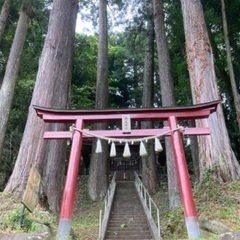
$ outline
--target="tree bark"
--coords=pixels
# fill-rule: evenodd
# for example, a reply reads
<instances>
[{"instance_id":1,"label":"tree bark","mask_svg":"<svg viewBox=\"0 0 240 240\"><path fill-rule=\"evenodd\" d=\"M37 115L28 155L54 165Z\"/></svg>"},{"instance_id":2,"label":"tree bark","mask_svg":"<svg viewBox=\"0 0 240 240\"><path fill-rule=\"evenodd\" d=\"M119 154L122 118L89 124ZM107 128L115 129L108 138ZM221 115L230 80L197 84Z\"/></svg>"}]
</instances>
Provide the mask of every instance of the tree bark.
<instances>
[{"instance_id":1,"label":"tree bark","mask_svg":"<svg viewBox=\"0 0 240 240\"><path fill-rule=\"evenodd\" d=\"M156 39L158 52L159 66L160 85L161 91L161 98L163 106L172 106L176 105L174 94L173 81L171 70L171 66L165 29L164 20L163 4L162 0L153 0L154 18ZM168 185L170 209L173 209L177 207L181 204L180 197L180 192L178 183L176 167L175 166L173 150L171 140L165 137L166 152L167 160Z\"/></svg>"},{"instance_id":2,"label":"tree bark","mask_svg":"<svg viewBox=\"0 0 240 240\"><path fill-rule=\"evenodd\" d=\"M233 66L232 61L232 57L230 44L228 34L228 28L226 15L225 6L225 1L223 0L221 0L223 27L224 33L224 37L226 48L227 60L229 73L231 86L233 95L235 109L236 111L237 120L239 129L240 131L240 95L238 92Z\"/></svg>"},{"instance_id":3,"label":"tree bark","mask_svg":"<svg viewBox=\"0 0 240 240\"><path fill-rule=\"evenodd\" d=\"M0 43L2 39L4 34L7 23L8 18L11 5L11 0L5 0L1 10L0 17Z\"/></svg>"},{"instance_id":4,"label":"tree bark","mask_svg":"<svg viewBox=\"0 0 240 240\"><path fill-rule=\"evenodd\" d=\"M143 84L142 107L153 107L153 83L154 61L154 33L153 14L152 3L149 3L147 34L146 39L147 37L145 52L144 69ZM150 194L154 193L158 186L158 174L157 170L156 157L154 149L154 145L153 141L149 141L151 142L146 143L148 151L148 157L142 157L142 163L143 171L142 175L144 184ZM152 122L142 122L142 128L152 128L153 126Z\"/></svg>"},{"instance_id":5,"label":"tree bark","mask_svg":"<svg viewBox=\"0 0 240 240\"><path fill-rule=\"evenodd\" d=\"M98 62L97 77L96 88L95 109L102 109L107 108L108 104L108 41L107 6L107 0L99 0L99 35L98 58ZM92 200L98 200L104 197L108 187L108 176L107 172L108 164L108 146L106 141L102 141L103 153L95 153L96 142L94 139L93 145L90 166L88 187L90 196ZM106 123L95 124L95 129L100 130L106 129L107 126Z\"/></svg>"},{"instance_id":6,"label":"tree bark","mask_svg":"<svg viewBox=\"0 0 240 240\"><path fill-rule=\"evenodd\" d=\"M202 6L200 0L193 1L189 0L181 0L184 21L184 25L186 44L186 48L187 60L191 84L192 95L194 104L198 104L220 99L217 85L211 48L204 18ZM217 177L223 181L227 181L240 178L240 169L239 164L232 150L224 119L222 106L219 105L215 114L214 112L208 119L199 120L195 122L197 127L209 126L211 130L211 136L202 136L198 138L199 146L200 179L202 179L206 170L210 170L214 172Z\"/></svg>"},{"instance_id":7,"label":"tree bark","mask_svg":"<svg viewBox=\"0 0 240 240\"><path fill-rule=\"evenodd\" d=\"M197 136L191 136L189 137L190 139L190 147L192 159L194 171L195 176L199 181L200 176L199 163L199 156L198 145L198 141ZM189 126L192 127L196 127L195 120L190 120Z\"/></svg>"},{"instance_id":8,"label":"tree bark","mask_svg":"<svg viewBox=\"0 0 240 240\"><path fill-rule=\"evenodd\" d=\"M12 46L10 52L3 81L1 86L0 93L0 114L1 118L0 125L0 157L2 154L4 140L6 133L9 116L11 108L14 95L14 91L18 76L19 69L24 45L28 29L31 12L31 6L27 5L23 5L21 10L17 27Z\"/></svg>"},{"instance_id":9,"label":"tree bark","mask_svg":"<svg viewBox=\"0 0 240 240\"><path fill-rule=\"evenodd\" d=\"M39 65L39 67L27 121L17 160L11 177L5 189L5 192L12 192L20 200L24 190L31 166L35 166L39 171L43 178L43 182L50 209L55 212L59 209L60 190L62 187L62 182L65 156L62 151L64 148L63 141L47 141L43 139L43 134L45 130L58 129L62 129L62 124L45 124L42 119L37 117L32 105L37 105L52 108L66 109L68 105L69 87L71 79L75 28L78 8L78 0L55 0L51 11L47 35L45 41Z\"/></svg>"}]
</instances>

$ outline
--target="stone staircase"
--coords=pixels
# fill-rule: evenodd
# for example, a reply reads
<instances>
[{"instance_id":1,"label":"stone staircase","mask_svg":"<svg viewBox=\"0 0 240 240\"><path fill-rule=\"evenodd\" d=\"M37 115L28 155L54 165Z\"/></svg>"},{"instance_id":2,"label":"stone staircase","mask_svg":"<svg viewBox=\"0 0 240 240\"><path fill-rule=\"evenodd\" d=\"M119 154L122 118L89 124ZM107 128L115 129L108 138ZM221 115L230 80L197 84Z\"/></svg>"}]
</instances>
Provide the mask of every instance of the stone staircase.
<instances>
[{"instance_id":1,"label":"stone staircase","mask_svg":"<svg viewBox=\"0 0 240 240\"><path fill-rule=\"evenodd\" d=\"M120 181L122 182L117 182L115 194L112 207L107 229L105 240L117 239L121 240L124 239L128 240L137 239L143 239L147 240L154 239L149 228L142 206L135 187L134 182L130 181Z\"/></svg>"}]
</instances>

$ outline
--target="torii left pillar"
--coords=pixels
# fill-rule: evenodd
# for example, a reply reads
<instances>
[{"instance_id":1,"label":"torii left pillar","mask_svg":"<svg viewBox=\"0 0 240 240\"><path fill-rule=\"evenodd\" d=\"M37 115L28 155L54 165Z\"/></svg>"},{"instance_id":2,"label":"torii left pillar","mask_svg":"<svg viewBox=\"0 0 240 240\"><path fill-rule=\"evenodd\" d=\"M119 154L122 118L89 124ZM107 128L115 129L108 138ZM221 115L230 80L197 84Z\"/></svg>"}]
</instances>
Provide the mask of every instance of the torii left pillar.
<instances>
[{"instance_id":1,"label":"torii left pillar","mask_svg":"<svg viewBox=\"0 0 240 240\"><path fill-rule=\"evenodd\" d=\"M73 132L71 151L69 161L69 166L68 168L66 180L65 187L68 191L64 191L61 210L59 223L57 233L57 239L66 240L68 240L71 229L72 221L72 214L74 205L74 201L76 189L78 175L78 171L80 162L81 155L82 141L82 135L83 134L78 131ZM76 128L81 129L83 129L83 120L81 119L77 119L75 123Z\"/></svg>"}]
</instances>

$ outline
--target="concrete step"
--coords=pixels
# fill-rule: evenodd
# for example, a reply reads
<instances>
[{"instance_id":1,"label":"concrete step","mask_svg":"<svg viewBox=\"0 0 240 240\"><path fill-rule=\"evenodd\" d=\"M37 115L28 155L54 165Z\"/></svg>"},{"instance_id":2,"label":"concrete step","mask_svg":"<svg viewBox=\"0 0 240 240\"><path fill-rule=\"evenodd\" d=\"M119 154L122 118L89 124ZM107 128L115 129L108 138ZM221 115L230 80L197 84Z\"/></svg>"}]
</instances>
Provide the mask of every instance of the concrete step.
<instances>
[{"instance_id":1,"label":"concrete step","mask_svg":"<svg viewBox=\"0 0 240 240\"><path fill-rule=\"evenodd\" d=\"M111 226L110 230L113 231L119 230L120 231L126 231L130 229L133 231L137 232L144 231L149 231L149 230L148 226L134 225L127 225L129 224L122 225L124 224L118 225L112 225L111 223L110 227Z\"/></svg>"},{"instance_id":2,"label":"concrete step","mask_svg":"<svg viewBox=\"0 0 240 240\"><path fill-rule=\"evenodd\" d=\"M126 235L124 236L117 233L114 234L116 235L107 235L105 239L109 240L112 239L125 240L140 239L152 240L153 239L150 235L148 236L140 236L139 234L128 236L130 235Z\"/></svg>"},{"instance_id":3,"label":"concrete step","mask_svg":"<svg viewBox=\"0 0 240 240\"><path fill-rule=\"evenodd\" d=\"M113 224L112 223L116 224L117 223L124 224L122 223L128 224L132 224L133 226L133 224L142 226L143 225L147 225L146 222L147 221L143 219L138 221L135 221L131 218L127 219L111 219L111 221L109 221L109 225Z\"/></svg>"},{"instance_id":4,"label":"concrete step","mask_svg":"<svg viewBox=\"0 0 240 240\"><path fill-rule=\"evenodd\" d=\"M111 219L128 219L137 220L135 221L140 220L146 220L145 216L143 215L139 215L139 214L137 215L133 213L134 214L127 213L129 214L117 214L113 213L111 216Z\"/></svg>"},{"instance_id":5,"label":"concrete step","mask_svg":"<svg viewBox=\"0 0 240 240\"><path fill-rule=\"evenodd\" d=\"M130 220L131 221L127 220L111 220L108 225L111 226L116 226L120 225L119 226L124 224L130 226L140 226L144 227L145 225L148 226L146 222L147 221L143 221L135 222L134 220L134 222Z\"/></svg>"},{"instance_id":6,"label":"concrete step","mask_svg":"<svg viewBox=\"0 0 240 240\"><path fill-rule=\"evenodd\" d=\"M152 239L151 235L146 233L134 233L130 234L130 232L127 232L124 234L120 232L117 231L113 232L107 232L105 240L106 239L118 237L119 240L122 239Z\"/></svg>"}]
</instances>

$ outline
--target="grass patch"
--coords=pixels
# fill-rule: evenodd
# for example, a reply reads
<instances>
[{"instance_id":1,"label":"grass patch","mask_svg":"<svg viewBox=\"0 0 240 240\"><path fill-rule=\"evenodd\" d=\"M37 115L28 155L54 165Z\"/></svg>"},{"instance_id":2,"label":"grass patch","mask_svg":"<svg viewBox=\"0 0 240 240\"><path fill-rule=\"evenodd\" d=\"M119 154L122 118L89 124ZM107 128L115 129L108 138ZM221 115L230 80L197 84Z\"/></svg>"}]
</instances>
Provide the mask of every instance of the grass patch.
<instances>
[{"instance_id":1,"label":"grass patch","mask_svg":"<svg viewBox=\"0 0 240 240\"><path fill-rule=\"evenodd\" d=\"M78 190L76 196L74 212L74 215L72 225L73 232L72 237L73 239L82 240L96 240L98 235L99 221L99 213L101 206L102 202L95 202L91 200L88 194L87 183L87 177L89 177L85 175L80 177L78 186Z\"/></svg>"},{"instance_id":2,"label":"grass patch","mask_svg":"<svg viewBox=\"0 0 240 240\"><path fill-rule=\"evenodd\" d=\"M234 181L226 183L220 182L216 178L212 176L208 176L201 184L196 183L193 191L197 212L199 219L204 219L213 220L221 223L230 228L231 230L235 231L240 229L240 223L239 219L240 213L240 181ZM163 239L171 240L172 239L188 239L186 228L183 208L181 206L173 211L170 211L169 208L168 193L166 189L159 188L159 190L154 194L153 198L160 210L161 232ZM211 239L209 238L201 238L204 239ZM216 239L214 236L212 239Z\"/></svg>"},{"instance_id":3,"label":"grass patch","mask_svg":"<svg viewBox=\"0 0 240 240\"><path fill-rule=\"evenodd\" d=\"M54 231L56 228L57 221L56 220L56 216L53 215L43 209L39 207L36 207L33 213L31 213L27 210L25 209L22 225L19 225L19 221L21 209L24 206L20 203L17 203L12 195L3 193L0 193L0 233L34 233L37 229L38 224L46 225L47 226Z\"/></svg>"}]
</instances>

